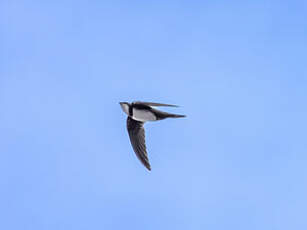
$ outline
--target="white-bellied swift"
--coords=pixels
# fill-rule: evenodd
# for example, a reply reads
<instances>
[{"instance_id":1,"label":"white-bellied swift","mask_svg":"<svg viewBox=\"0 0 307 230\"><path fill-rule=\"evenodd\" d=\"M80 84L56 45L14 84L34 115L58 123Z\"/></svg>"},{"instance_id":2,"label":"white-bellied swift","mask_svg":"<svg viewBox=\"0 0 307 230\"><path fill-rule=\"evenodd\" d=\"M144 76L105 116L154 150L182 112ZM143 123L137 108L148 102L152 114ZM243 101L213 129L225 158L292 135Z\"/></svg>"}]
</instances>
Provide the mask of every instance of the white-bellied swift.
<instances>
[{"instance_id":1,"label":"white-bellied swift","mask_svg":"<svg viewBox=\"0 0 307 230\"><path fill-rule=\"evenodd\" d=\"M181 118L186 116L184 115L173 114L157 110L151 106L160 106L179 107L175 105L157 103L149 102L143 102L137 101L132 103L124 102L120 102L120 105L123 111L128 115L127 120L127 128L129 135L131 144L135 153L144 166L149 170L152 170L148 158L145 142L145 131L143 126L145 122L150 121L155 121L162 120L168 118Z\"/></svg>"}]
</instances>

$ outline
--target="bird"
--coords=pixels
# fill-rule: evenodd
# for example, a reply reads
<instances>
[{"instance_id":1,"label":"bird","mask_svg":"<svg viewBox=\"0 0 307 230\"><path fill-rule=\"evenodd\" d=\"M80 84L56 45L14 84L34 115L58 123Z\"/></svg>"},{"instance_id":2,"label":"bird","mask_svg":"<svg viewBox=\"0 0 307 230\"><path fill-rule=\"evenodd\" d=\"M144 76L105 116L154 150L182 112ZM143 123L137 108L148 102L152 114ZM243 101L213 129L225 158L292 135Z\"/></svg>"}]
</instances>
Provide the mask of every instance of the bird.
<instances>
[{"instance_id":1,"label":"bird","mask_svg":"<svg viewBox=\"0 0 307 230\"><path fill-rule=\"evenodd\" d=\"M148 121L157 121L162 120L168 118L180 118L187 117L184 115L174 114L161 111L153 107L163 106L172 107L180 107L176 105L150 102L135 101L131 103L125 102L119 102L122 109L127 115L127 129L132 147L137 157L144 166L151 172L151 166L149 162L145 141L145 136L144 123Z\"/></svg>"}]
</instances>

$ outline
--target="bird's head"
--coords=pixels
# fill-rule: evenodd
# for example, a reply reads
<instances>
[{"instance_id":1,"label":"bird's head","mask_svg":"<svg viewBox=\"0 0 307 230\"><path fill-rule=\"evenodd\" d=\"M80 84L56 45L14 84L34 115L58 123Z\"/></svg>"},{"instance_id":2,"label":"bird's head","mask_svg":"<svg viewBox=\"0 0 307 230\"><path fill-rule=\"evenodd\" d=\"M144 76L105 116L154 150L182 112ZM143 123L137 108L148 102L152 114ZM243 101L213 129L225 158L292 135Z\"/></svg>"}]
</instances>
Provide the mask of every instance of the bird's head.
<instances>
[{"instance_id":1,"label":"bird's head","mask_svg":"<svg viewBox=\"0 0 307 230\"><path fill-rule=\"evenodd\" d=\"M126 102L121 102L119 103L123 111L128 115L129 115L129 111L130 103Z\"/></svg>"}]
</instances>

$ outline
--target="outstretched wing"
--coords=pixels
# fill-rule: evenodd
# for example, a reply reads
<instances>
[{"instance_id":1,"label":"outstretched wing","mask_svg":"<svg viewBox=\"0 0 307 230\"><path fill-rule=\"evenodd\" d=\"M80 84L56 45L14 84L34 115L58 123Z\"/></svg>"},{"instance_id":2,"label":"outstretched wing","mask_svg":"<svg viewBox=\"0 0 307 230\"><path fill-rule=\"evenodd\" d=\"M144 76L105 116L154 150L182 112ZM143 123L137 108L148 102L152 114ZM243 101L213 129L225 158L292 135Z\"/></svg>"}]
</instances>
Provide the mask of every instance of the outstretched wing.
<instances>
[{"instance_id":1,"label":"outstretched wing","mask_svg":"<svg viewBox=\"0 0 307 230\"><path fill-rule=\"evenodd\" d=\"M141 104L149 106L160 106L175 107L180 107L176 105L166 104L159 103L149 102L145 102L137 101L132 103L137 104Z\"/></svg>"},{"instance_id":2,"label":"outstretched wing","mask_svg":"<svg viewBox=\"0 0 307 230\"><path fill-rule=\"evenodd\" d=\"M143 125L145 123L137 121L133 119L128 116L127 119L127 128L132 146L134 150L134 151L138 158L142 163L148 170L151 170L147 154L145 142L145 133Z\"/></svg>"}]
</instances>

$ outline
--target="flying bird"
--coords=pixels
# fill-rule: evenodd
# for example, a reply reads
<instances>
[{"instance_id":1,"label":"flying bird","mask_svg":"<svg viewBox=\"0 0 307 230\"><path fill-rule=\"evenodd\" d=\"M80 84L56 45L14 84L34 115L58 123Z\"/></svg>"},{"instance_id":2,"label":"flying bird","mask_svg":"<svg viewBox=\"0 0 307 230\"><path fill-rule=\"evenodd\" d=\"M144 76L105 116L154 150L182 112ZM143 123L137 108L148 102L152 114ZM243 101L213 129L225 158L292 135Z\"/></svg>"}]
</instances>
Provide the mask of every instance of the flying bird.
<instances>
[{"instance_id":1,"label":"flying bird","mask_svg":"<svg viewBox=\"0 0 307 230\"><path fill-rule=\"evenodd\" d=\"M179 106L174 105L158 103L148 102L143 102L137 101L132 103L124 102L120 102L120 105L123 111L128 115L127 120L127 128L131 144L136 155L143 165L149 170L152 170L148 158L145 142L145 131L143 126L145 122L150 121L155 121L162 120L168 118L181 118L186 116L184 115L172 114L158 110L152 107L160 106L177 107Z\"/></svg>"}]
</instances>

